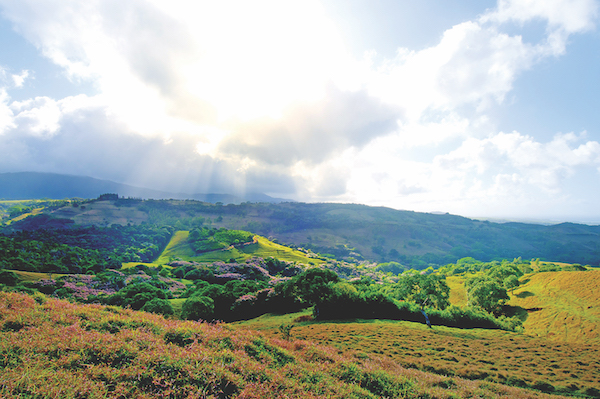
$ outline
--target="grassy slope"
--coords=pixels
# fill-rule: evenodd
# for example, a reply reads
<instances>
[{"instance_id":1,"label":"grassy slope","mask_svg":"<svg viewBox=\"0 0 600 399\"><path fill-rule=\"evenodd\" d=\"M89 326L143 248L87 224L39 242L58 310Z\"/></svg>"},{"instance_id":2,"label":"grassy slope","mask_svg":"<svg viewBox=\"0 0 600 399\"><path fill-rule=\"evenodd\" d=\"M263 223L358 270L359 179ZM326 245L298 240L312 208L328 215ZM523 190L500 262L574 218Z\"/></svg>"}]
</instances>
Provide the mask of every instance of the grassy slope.
<instances>
[{"instance_id":1,"label":"grassy slope","mask_svg":"<svg viewBox=\"0 0 600 399\"><path fill-rule=\"evenodd\" d=\"M356 351L366 356L381 355L406 367L472 379L484 379L498 382L534 386L541 383L550 384L556 389L575 390L600 389L600 346L577 343L558 343L525 335L497 330L470 329L465 330L436 326L430 330L423 324L400 321L358 321L349 322L297 322L291 333L293 337L331 345L343 351ZM256 329L268 336L278 336L278 325L288 324L301 314L279 316L265 315L256 319L234 324L241 327Z\"/></svg>"},{"instance_id":2,"label":"grassy slope","mask_svg":"<svg viewBox=\"0 0 600 399\"><path fill-rule=\"evenodd\" d=\"M529 309L527 319L524 325L527 333L556 341L570 341L600 344L600 294L600 270L592 270L583 272L547 272L530 275L521 280L522 284L511 297L509 304Z\"/></svg>"},{"instance_id":3,"label":"grassy slope","mask_svg":"<svg viewBox=\"0 0 600 399\"><path fill-rule=\"evenodd\" d=\"M232 258L241 261L254 257L260 257L264 258L273 257L282 260L307 264L319 264L325 262L319 259L309 258L305 253L272 242L263 237L257 236L257 242L239 249L235 248L231 248L226 250L213 251L197 255L187 242L189 231L178 231L174 235L164 251L154 263L157 264L165 264L169 262L171 258L179 258L187 261L206 262L227 261Z\"/></svg>"},{"instance_id":4,"label":"grassy slope","mask_svg":"<svg viewBox=\"0 0 600 399\"><path fill-rule=\"evenodd\" d=\"M375 357L371 360L363 356L298 340L290 341L264 337L258 333L222 325L166 320L160 316L113 307L94 305L80 305L53 299L33 298L19 294L0 292L0 396L4 398L111 398L134 397L138 398L191 397L214 398L364 398L400 397L411 398L467 398L474 397L497 398L503 397L522 398L549 397L542 394L494 384L446 377L403 368L388 360Z\"/></svg>"},{"instance_id":5,"label":"grassy slope","mask_svg":"<svg viewBox=\"0 0 600 399\"><path fill-rule=\"evenodd\" d=\"M528 314L524 324L525 333L533 336L542 337L548 340L600 344L600 294L600 270L591 270L583 272L546 272L527 275L521 278L521 286L508 295L512 298L507 304L528 309ZM450 300L452 304L462 306L466 305L466 293L464 285L465 276L452 276L447 278L447 283L451 289Z\"/></svg>"},{"instance_id":6,"label":"grassy slope","mask_svg":"<svg viewBox=\"0 0 600 399\"><path fill-rule=\"evenodd\" d=\"M51 275L48 273L30 272L14 270L10 270L17 274L21 281L28 282L33 282L51 278L50 276L54 279L61 277L66 276L66 274L62 274L52 273Z\"/></svg>"}]
</instances>

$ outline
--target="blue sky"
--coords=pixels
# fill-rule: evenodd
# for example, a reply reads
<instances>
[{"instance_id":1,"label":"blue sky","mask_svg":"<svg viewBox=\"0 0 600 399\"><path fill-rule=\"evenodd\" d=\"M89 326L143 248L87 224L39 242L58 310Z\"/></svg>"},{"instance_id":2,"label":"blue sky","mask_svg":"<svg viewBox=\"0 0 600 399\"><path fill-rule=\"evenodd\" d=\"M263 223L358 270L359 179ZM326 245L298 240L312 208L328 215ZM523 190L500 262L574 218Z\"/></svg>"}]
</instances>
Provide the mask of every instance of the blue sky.
<instances>
[{"instance_id":1,"label":"blue sky","mask_svg":"<svg viewBox=\"0 0 600 399\"><path fill-rule=\"evenodd\" d=\"M83 175L172 192L258 192L301 201L350 202L428 212L437 211L477 217L600 223L600 78L600 3L596 0L531 0L463 1L401 0L205 1L161 0L0 1L0 172L37 171Z\"/></svg>"}]
</instances>

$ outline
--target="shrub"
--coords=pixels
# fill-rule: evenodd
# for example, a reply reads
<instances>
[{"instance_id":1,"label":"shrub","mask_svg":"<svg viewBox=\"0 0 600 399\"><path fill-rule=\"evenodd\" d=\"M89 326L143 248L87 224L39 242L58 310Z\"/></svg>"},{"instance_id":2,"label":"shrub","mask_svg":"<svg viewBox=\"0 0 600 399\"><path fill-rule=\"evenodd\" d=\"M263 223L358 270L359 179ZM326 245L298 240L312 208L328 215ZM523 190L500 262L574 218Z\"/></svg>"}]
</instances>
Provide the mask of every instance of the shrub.
<instances>
[{"instance_id":1,"label":"shrub","mask_svg":"<svg viewBox=\"0 0 600 399\"><path fill-rule=\"evenodd\" d=\"M3 284L10 286L15 286L19 280L19 278L16 273L6 270L1 270L0 273L0 283Z\"/></svg>"},{"instance_id":2,"label":"shrub","mask_svg":"<svg viewBox=\"0 0 600 399\"><path fill-rule=\"evenodd\" d=\"M212 298L205 296L193 296L185 301L182 308L181 318L189 320L210 320L213 318L214 310L214 302Z\"/></svg>"},{"instance_id":3,"label":"shrub","mask_svg":"<svg viewBox=\"0 0 600 399\"><path fill-rule=\"evenodd\" d=\"M161 314L166 316L168 315L172 315L174 312L170 302L165 299L155 298L145 303L146 304L140 310L152 313Z\"/></svg>"}]
</instances>

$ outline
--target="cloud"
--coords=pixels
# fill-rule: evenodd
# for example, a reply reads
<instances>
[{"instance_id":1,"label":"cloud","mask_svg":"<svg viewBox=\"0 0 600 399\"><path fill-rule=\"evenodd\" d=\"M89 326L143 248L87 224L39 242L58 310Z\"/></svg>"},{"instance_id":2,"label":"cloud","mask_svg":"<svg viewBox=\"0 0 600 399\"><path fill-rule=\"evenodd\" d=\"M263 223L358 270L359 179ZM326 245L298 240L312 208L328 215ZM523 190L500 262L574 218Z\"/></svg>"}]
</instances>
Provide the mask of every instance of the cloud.
<instances>
[{"instance_id":1,"label":"cloud","mask_svg":"<svg viewBox=\"0 0 600 399\"><path fill-rule=\"evenodd\" d=\"M595 28L595 20L598 15L598 3L593 0L499 0L498 5L496 10L483 16L482 20L496 21L502 23L513 21L523 24L538 19L547 21L549 30L559 29L567 33L574 33L589 30Z\"/></svg>"},{"instance_id":2,"label":"cloud","mask_svg":"<svg viewBox=\"0 0 600 399\"><path fill-rule=\"evenodd\" d=\"M547 142L516 132L495 134L494 110L506 101L521 75L547 58L562 55L570 35L594 29L599 4L591 0L503 0L476 19L448 27L436 45L420 49L399 48L395 58L381 60L371 51L361 60L348 55L344 41L318 1L208 1L160 0L18 1L0 0L4 13L21 33L72 79L92 82L98 95L55 98L46 95L12 103L7 91L21 86L34 70L11 74L3 69L0 101L0 170L36 170L82 174L173 191L224 192L261 191L310 200L339 200L389 205L409 209L449 210L488 201L490 195L507 200L506 191L522 199L559 194L567 180L584 168L599 168L599 144L583 135L561 134ZM541 22L546 29L542 39L528 43L518 32L529 24Z\"/></svg>"},{"instance_id":3,"label":"cloud","mask_svg":"<svg viewBox=\"0 0 600 399\"><path fill-rule=\"evenodd\" d=\"M16 88L22 88L25 81L29 76L29 72L28 70L24 70L19 74L12 74L11 77Z\"/></svg>"},{"instance_id":4,"label":"cloud","mask_svg":"<svg viewBox=\"0 0 600 399\"><path fill-rule=\"evenodd\" d=\"M502 132L484 139L469 138L457 149L447 154L439 156L433 161L437 168L445 170L453 170L456 178L463 178L468 174L472 172L479 176L488 176L487 181L507 181L507 176L511 176L508 180L515 182L525 182L529 185L542 189L549 193L558 193L564 180L574 174L578 167L600 167L600 144L596 141L587 141L583 142L585 135L565 134L557 134L550 142L544 143L539 142L529 136L523 135L517 132L509 133Z\"/></svg>"},{"instance_id":5,"label":"cloud","mask_svg":"<svg viewBox=\"0 0 600 399\"><path fill-rule=\"evenodd\" d=\"M291 108L278 120L260 120L242 124L234 127L234 133L227 137L219 147L219 151L224 154L236 154L241 157L247 157L263 164L290 166L301 161L307 163L318 164L327 160L334 154L352 147L360 148L376 137L388 134L396 130L401 111L369 96L364 92L342 92L335 88L330 88L325 98L317 103L299 104Z\"/></svg>"}]
</instances>

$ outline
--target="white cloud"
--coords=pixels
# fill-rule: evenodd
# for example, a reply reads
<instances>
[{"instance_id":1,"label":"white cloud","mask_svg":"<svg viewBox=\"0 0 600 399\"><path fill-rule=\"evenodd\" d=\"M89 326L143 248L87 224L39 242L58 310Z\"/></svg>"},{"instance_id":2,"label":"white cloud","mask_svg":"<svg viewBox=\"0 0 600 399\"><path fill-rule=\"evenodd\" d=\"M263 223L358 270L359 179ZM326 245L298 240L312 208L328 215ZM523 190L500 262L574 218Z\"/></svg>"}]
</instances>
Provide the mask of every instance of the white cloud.
<instances>
[{"instance_id":1,"label":"white cloud","mask_svg":"<svg viewBox=\"0 0 600 399\"><path fill-rule=\"evenodd\" d=\"M14 74L11 76L13 81L16 88L19 88L23 86L24 82L29 76L29 72L28 70L24 70L19 74Z\"/></svg>"},{"instance_id":2,"label":"white cloud","mask_svg":"<svg viewBox=\"0 0 600 399\"><path fill-rule=\"evenodd\" d=\"M595 28L595 20L598 15L598 3L593 0L499 0L497 10L484 16L482 20L488 20L497 21L503 23L510 21L515 21L521 23L526 23L538 19L547 21L549 30L557 29L565 31L567 33L574 33L589 30Z\"/></svg>"},{"instance_id":3,"label":"white cloud","mask_svg":"<svg viewBox=\"0 0 600 399\"><path fill-rule=\"evenodd\" d=\"M525 182L553 194L560 192L561 184L566 178L573 175L577 167L600 167L600 144L596 141L587 141L576 145L583 140L584 135L578 136L571 134L558 134L549 143L541 143L528 136L513 131L513 133L499 133L484 139L476 139L472 138L466 141L457 149L448 154L436 157L434 163L438 168L455 171L456 175L463 177L472 172L478 175L488 175L493 180L507 181L506 176L510 176L511 181Z\"/></svg>"},{"instance_id":4,"label":"white cloud","mask_svg":"<svg viewBox=\"0 0 600 399\"><path fill-rule=\"evenodd\" d=\"M11 103L6 89L20 87L33 71L10 75L2 71L6 87L0 93L0 127L5 169L30 164L41 170L87 174L164 188L222 189L296 193L304 199L338 199L416 209L431 206L445 211L443 204L474 204L508 190L524 201L527 195L559 194L564 181L582 168L599 167L599 142L574 134L558 135L549 143L516 132L487 135L496 130L490 112L505 101L521 74L546 58L563 54L569 35L593 29L599 8L593 0L500 0L497 7L478 18L448 28L435 46L422 49L399 48L397 57L376 64L372 51L360 61L349 56L344 41L318 1L209 1L161 0L18 1L0 0L4 13L30 42L74 79L92 82L100 94L57 99L42 97ZM546 27L545 36L537 42L525 42L513 27L541 21Z\"/></svg>"},{"instance_id":5,"label":"white cloud","mask_svg":"<svg viewBox=\"0 0 600 399\"><path fill-rule=\"evenodd\" d=\"M1 135L10 128L14 128L15 126L13 119L13 113L8 104L9 97L5 89L0 88L0 135Z\"/></svg>"},{"instance_id":6,"label":"white cloud","mask_svg":"<svg viewBox=\"0 0 600 399\"><path fill-rule=\"evenodd\" d=\"M26 134L42 136L50 136L57 132L60 127L60 120L62 113L58 102L47 97L35 97L37 98L19 102L13 102L10 106L14 116L13 123L18 126L18 130Z\"/></svg>"}]
</instances>

